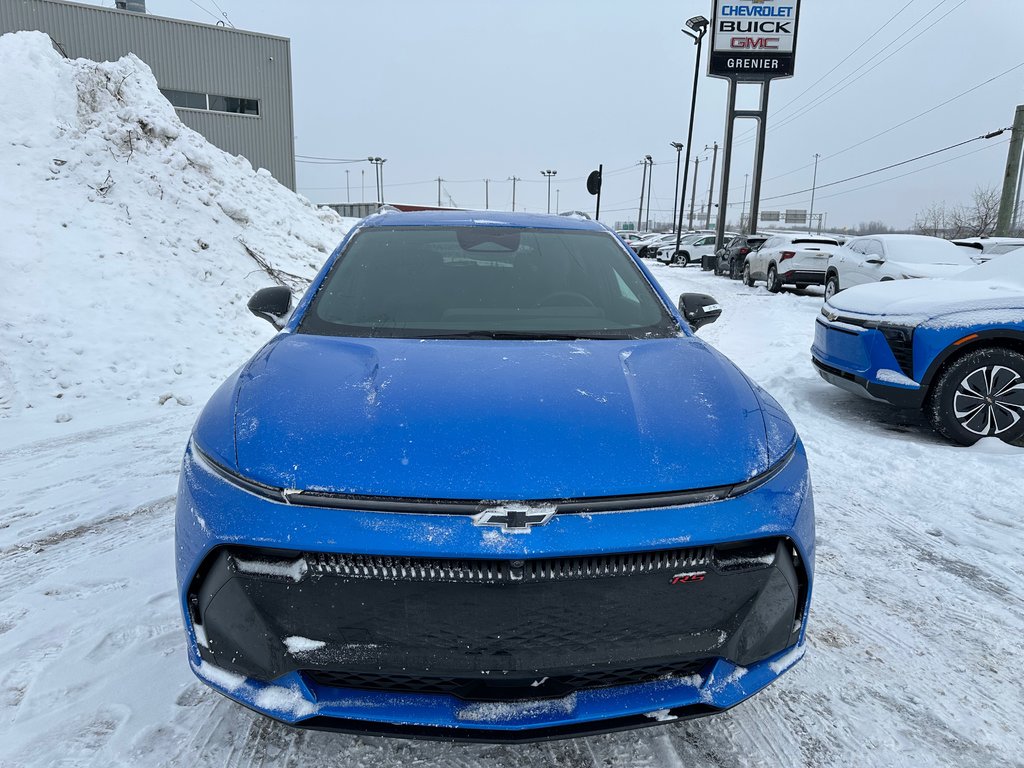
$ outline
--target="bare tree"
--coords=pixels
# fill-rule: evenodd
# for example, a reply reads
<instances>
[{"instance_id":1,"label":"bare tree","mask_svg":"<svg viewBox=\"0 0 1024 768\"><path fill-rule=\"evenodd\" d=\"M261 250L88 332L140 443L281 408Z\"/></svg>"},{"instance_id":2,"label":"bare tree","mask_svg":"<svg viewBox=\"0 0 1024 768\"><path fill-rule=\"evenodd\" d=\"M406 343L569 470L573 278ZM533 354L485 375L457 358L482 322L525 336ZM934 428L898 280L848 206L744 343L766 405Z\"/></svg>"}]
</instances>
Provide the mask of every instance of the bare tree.
<instances>
[{"instance_id":1,"label":"bare tree","mask_svg":"<svg viewBox=\"0 0 1024 768\"><path fill-rule=\"evenodd\" d=\"M946 208L945 201L941 203L934 203L915 217L914 230L918 234L940 237L946 236L949 215Z\"/></svg>"}]
</instances>

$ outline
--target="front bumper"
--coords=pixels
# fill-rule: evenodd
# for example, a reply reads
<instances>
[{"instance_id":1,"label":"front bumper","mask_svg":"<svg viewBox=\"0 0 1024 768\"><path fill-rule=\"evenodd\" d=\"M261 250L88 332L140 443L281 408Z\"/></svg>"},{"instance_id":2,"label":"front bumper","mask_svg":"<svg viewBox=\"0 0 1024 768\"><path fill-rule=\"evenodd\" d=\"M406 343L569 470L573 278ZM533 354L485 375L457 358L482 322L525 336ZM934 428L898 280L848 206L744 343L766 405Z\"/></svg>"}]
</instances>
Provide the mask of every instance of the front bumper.
<instances>
[{"instance_id":1,"label":"front bumper","mask_svg":"<svg viewBox=\"0 0 1024 768\"><path fill-rule=\"evenodd\" d=\"M827 322L817 317L815 329L815 339L811 349L813 363L820 376L827 382L860 396L890 404L900 408L921 408L928 390L909 377L907 371L912 372L914 365L912 347L902 347L901 359L897 359L893 346L878 329L859 327L840 322Z\"/></svg>"},{"instance_id":2,"label":"front bumper","mask_svg":"<svg viewBox=\"0 0 1024 768\"><path fill-rule=\"evenodd\" d=\"M732 500L671 509L556 516L547 524L522 535L477 527L461 516L370 513L277 504L245 492L209 471L189 451L184 460L177 515L178 570L192 666L198 676L238 702L284 722L318 728L491 741L558 738L703 715L730 708L770 683L802 655L813 558L813 509L803 450L799 448L787 467L762 488ZM604 561L654 563L658 553L711 551L729 542L749 541L754 536L779 543L769 564L727 577L717 561L649 569L626 591L608 588L615 578L508 584L466 580L389 578L399 563L422 563L424 558L466 559L521 571L522 564L604 555ZM631 622L622 620L633 602L653 626L658 633L631 632ZM604 676L613 684L560 688L571 673ZM671 576L703 570L718 578L670 586ZM698 604L701 595L712 604L697 618L684 606ZM458 678L461 688L437 688L438 679ZM316 557L329 565L325 572L309 575ZM674 599L680 621L666 623ZM271 567L232 564L239 557ZM736 588L721 589L728 577L738 579Z\"/></svg>"}]
</instances>

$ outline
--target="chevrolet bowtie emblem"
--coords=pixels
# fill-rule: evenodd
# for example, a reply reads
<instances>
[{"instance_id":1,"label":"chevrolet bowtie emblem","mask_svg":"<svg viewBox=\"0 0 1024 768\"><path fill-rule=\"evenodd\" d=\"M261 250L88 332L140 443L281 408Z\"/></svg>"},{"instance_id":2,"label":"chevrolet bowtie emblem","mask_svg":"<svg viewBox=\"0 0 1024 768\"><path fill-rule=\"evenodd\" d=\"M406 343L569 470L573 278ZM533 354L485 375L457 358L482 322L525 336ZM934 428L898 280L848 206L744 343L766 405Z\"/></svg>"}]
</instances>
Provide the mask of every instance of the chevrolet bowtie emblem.
<instances>
[{"instance_id":1,"label":"chevrolet bowtie emblem","mask_svg":"<svg viewBox=\"0 0 1024 768\"><path fill-rule=\"evenodd\" d=\"M495 526L507 531L522 532L527 531L532 527L546 524L556 512L555 506L548 506L532 507L520 504L509 504L485 509L473 517L474 526Z\"/></svg>"}]
</instances>

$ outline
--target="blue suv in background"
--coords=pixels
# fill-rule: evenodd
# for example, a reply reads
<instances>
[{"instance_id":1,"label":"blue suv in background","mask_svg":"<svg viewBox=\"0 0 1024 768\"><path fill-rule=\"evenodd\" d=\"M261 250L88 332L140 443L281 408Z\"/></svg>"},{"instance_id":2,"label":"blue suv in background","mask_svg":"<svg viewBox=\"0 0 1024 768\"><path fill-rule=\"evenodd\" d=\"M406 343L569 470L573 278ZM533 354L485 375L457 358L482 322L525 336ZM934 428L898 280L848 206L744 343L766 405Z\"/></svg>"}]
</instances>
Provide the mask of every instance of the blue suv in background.
<instances>
[{"instance_id":1,"label":"blue suv in background","mask_svg":"<svg viewBox=\"0 0 1024 768\"><path fill-rule=\"evenodd\" d=\"M922 408L933 427L945 437L967 446L984 437L996 437L1010 443L1024 439L1024 256L1010 253L950 278L897 281L856 287L830 297L817 320L812 355L817 370L828 383L903 408Z\"/></svg>"}]
</instances>

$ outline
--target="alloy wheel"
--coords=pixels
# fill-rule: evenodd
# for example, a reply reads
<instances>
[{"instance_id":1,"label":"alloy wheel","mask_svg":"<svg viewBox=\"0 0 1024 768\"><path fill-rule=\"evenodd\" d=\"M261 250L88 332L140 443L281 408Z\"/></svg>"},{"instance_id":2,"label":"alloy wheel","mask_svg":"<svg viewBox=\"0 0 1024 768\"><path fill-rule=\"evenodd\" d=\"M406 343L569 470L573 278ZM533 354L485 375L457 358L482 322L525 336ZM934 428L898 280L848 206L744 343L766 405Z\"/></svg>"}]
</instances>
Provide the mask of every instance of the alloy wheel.
<instances>
[{"instance_id":1,"label":"alloy wheel","mask_svg":"<svg viewBox=\"0 0 1024 768\"><path fill-rule=\"evenodd\" d=\"M1013 369L1000 365L992 365L976 369L963 378L958 385L953 398L954 416L963 428L976 435L987 436L1000 435L1018 424L1024 416L1024 379Z\"/></svg>"}]
</instances>

